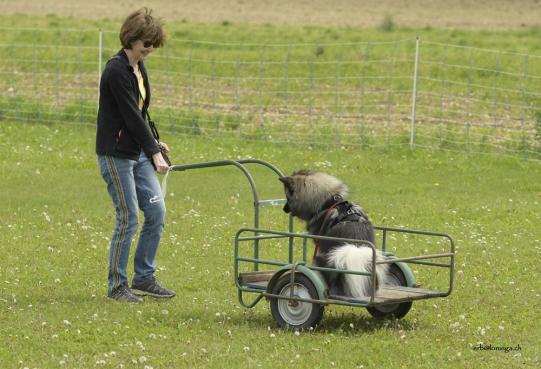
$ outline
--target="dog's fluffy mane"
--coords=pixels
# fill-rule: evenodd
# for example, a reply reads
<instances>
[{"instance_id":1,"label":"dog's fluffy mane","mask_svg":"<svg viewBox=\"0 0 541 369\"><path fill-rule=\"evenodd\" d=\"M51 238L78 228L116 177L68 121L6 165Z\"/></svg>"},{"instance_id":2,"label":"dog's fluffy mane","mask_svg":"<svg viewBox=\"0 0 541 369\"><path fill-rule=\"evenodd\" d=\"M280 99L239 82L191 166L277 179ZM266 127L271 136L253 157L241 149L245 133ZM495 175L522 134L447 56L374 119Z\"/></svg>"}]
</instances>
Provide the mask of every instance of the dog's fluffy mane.
<instances>
[{"instance_id":1,"label":"dog's fluffy mane","mask_svg":"<svg viewBox=\"0 0 541 369\"><path fill-rule=\"evenodd\" d=\"M293 191L292 195L295 196L295 189L303 187L303 194L302 198L297 198L298 203L297 207L310 213L309 219L321 210L324 204L335 195L338 195L345 199L348 195L349 191L348 187L340 180L330 175L325 173L306 170L302 170L293 173L289 178L290 186Z\"/></svg>"}]
</instances>

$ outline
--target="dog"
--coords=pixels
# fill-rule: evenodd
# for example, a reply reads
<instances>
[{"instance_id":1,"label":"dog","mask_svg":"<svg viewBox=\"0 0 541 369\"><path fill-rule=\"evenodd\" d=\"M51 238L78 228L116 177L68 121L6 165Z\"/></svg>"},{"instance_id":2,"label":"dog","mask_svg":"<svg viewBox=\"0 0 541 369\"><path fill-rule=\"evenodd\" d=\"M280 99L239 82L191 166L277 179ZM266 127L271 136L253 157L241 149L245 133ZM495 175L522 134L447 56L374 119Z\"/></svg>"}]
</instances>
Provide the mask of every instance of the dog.
<instances>
[{"instance_id":1,"label":"dog","mask_svg":"<svg viewBox=\"0 0 541 369\"><path fill-rule=\"evenodd\" d=\"M306 170L300 170L288 176L278 178L283 184L287 202L284 207L284 211L306 222L306 228L309 234L314 235L354 239L368 241L374 244L375 240L374 230L368 216L360 206L346 200L349 190L347 186L340 180L326 173ZM351 244L327 240L315 240L316 245L313 261L314 266L330 268L341 270L351 270L372 273L373 250L366 245ZM349 296L360 299L370 296L372 285L371 277L346 273L322 272L331 294ZM377 287L385 286L390 264L380 264L376 266ZM376 260L380 261L386 259L382 252L377 249Z\"/></svg>"}]
</instances>

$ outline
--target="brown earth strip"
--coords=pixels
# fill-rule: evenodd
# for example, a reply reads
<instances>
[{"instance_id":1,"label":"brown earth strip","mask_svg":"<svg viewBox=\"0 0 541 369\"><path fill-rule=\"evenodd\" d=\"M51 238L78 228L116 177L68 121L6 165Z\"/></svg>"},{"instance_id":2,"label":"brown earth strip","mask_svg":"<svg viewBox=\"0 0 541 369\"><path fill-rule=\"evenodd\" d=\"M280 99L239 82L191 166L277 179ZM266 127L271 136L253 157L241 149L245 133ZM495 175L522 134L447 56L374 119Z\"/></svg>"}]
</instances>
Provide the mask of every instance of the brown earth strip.
<instances>
[{"instance_id":1,"label":"brown earth strip","mask_svg":"<svg viewBox=\"0 0 541 369\"><path fill-rule=\"evenodd\" d=\"M390 17L397 26L422 27L428 26L433 27L498 30L517 29L541 26L541 0L230 0L226 1L214 0L149 0L145 1L75 0L0 0L0 14L6 15L15 14L71 16L75 17L96 19L107 18L121 18L131 11L142 6L153 8L157 14L169 20L186 20L190 22L221 22L226 21L237 23L340 26L372 27L380 25L386 17Z\"/></svg>"}]
</instances>

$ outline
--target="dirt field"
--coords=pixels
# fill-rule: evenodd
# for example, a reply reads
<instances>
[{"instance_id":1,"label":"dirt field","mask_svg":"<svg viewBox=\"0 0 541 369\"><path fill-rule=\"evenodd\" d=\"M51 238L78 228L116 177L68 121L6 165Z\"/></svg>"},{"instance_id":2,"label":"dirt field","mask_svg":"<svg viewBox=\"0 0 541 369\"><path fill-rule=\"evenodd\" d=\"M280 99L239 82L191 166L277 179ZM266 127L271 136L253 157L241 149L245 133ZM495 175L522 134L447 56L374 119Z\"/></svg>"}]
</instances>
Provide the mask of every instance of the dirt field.
<instances>
[{"instance_id":1,"label":"dirt field","mask_svg":"<svg viewBox=\"0 0 541 369\"><path fill-rule=\"evenodd\" d=\"M396 25L401 26L422 27L426 26L454 28L485 29L517 29L541 25L541 0L149 0L145 1L77 0L0 0L0 14L6 15L15 14L47 15L51 14L89 18L113 18L125 16L128 12L141 6L147 6L155 9L156 13L170 20L186 20L192 22L219 22L224 21L248 23L262 23L304 25L320 25L333 26L344 25L368 27L380 25L386 16L391 16Z\"/></svg>"}]
</instances>

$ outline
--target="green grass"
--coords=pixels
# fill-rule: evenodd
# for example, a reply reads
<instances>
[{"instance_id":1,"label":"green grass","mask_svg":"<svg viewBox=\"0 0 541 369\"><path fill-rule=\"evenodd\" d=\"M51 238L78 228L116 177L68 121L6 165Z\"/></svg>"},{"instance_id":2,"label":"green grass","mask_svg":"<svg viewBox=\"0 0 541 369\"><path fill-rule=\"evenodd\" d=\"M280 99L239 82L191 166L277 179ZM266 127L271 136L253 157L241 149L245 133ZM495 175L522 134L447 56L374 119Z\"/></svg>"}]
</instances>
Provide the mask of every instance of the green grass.
<instances>
[{"instance_id":1,"label":"green grass","mask_svg":"<svg viewBox=\"0 0 541 369\"><path fill-rule=\"evenodd\" d=\"M0 251L3 261L0 270L0 366L4 368L291 368L535 368L541 365L539 312L541 283L538 277L541 246L540 216L541 190L541 168L538 163L509 158L399 149L327 149L186 137L163 129L162 136L170 145L175 164L234 158L254 157L270 161L287 173L300 168L320 169L344 179L352 189L351 198L362 204L376 224L405 226L450 233L457 244L455 291L447 298L416 302L404 320L385 322L373 320L364 309L330 306L316 332L297 334L277 329L265 301L249 311L239 306L233 279L233 235L239 227L252 225L251 193L245 179L232 167L173 173L169 176L167 225L158 258L160 280L178 292L177 298L160 303L148 298L143 305L133 306L111 302L105 298L108 239L112 230L113 212L104 184L98 172L94 150L94 130L83 126L33 125L5 121L0 124L0 164L2 204L0 211ZM263 198L281 198L281 188L275 177L254 167L254 174ZM284 230L285 218L279 209L272 209L264 218L264 227ZM521 351L473 351L479 343L495 346L521 346ZM418 251L414 242L394 243L398 255L406 256ZM421 269L416 278L424 285L432 284Z\"/></svg>"}]
</instances>

